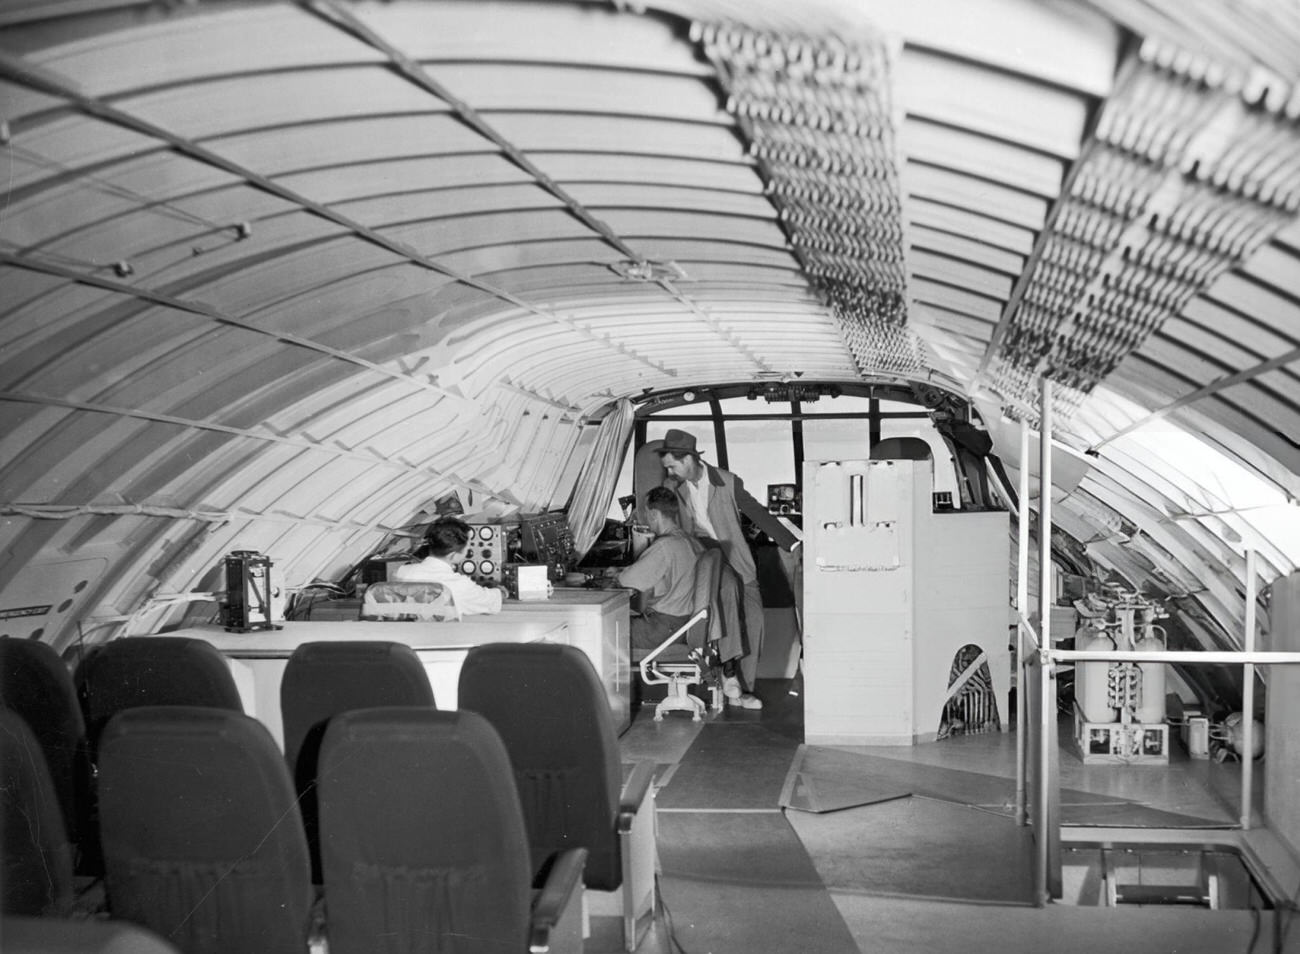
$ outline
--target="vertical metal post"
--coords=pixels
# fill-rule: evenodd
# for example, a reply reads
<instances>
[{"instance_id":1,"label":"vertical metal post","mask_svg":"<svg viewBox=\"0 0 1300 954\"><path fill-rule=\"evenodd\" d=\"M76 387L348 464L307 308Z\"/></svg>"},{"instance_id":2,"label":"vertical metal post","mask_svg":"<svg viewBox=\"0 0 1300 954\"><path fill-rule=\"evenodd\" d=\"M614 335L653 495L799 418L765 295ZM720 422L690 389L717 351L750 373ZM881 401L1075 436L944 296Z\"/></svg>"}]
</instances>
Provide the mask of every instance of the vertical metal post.
<instances>
[{"instance_id":1,"label":"vertical metal post","mask_svg":"<svg viewBox=\"0 0 1300 954\"><path fill-rule=\"evenodd\" d=\"M1052 483L1051 445L1053 424L1052 417L1052 383L1045 374L1041 380L1040 421L1040 449L1039 555L1040 565L1039 636L1040 651L1051 649L1052 564L1051 552L1052 503L1051 499ZM1037 832L1037 904L1044 905L1050 901L1048 886L1049 843L1054 834L1047 830L1054 821L1049 818L1051 773L1051 747L1056 745L1055 701L1052 697L1051 663L1044 662L1040 680L1040 734L1036 817L1042 821L1042 830Z\"/></svg>"},{"instance_id":2,"label":"vertical metal post","mask_svg":"<svg viewBox=\"0 0 1300 954\"><path fill-rule=\"evenodd\" d=\"M1028 587L1030 535L1029 500L1030 437L1028 419L1023 413L1020 422L1020 442L1018 496L1019 503L1018 524L1017 595L1016 605L1019 616L1027 620L1030 616ZM1026 694L1029 685L1026 652L1026 641L1022 626L1016 622L1016 679L1017 693L1016 718L1016 769L1015 816L1018 826L1027 825L1026 792L1027 715L1028 709Z\"/></svg>"},{"instance_id":3,"label":"vertical metal post","mask_svg":"<svg viewBox=\"0 0 1300 954\"><path fill-rule=\"evenodd\" d=\"M1252 821L1253 779L1254 691L1254 663L1243 663L1243 691L1241 737L1243 751L1241 755L1241 802L1240 827L1244 830L1250 830ZM1245 551L1245 611L1243 649L1248 653L1253 652L1255 647L1256 609L1256 553L1252 547Z\"/></svg>"}]
</instances>

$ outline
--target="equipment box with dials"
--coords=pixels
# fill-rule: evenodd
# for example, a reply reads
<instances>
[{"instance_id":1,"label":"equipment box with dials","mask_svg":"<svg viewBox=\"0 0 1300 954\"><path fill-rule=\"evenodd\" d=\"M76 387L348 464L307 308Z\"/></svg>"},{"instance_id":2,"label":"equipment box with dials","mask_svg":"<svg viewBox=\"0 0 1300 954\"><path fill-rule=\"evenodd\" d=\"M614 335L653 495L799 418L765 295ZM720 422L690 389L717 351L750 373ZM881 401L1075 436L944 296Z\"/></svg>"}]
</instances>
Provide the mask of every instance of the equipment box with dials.
<instances>
[{"instance_id":1,"label":"equipment box with dials","mask_svg":"<svg viewBox=\"0 0 1300 954\"><path fill-rule=\"evenodd\" d=\"M500 523L470 523L472 534L467 555L457 567L458 571L468 576L481 585L496 585L502 583L504 567L511 549L512 538L517 536L518 528Z\"/></svg>"}]
</instances>

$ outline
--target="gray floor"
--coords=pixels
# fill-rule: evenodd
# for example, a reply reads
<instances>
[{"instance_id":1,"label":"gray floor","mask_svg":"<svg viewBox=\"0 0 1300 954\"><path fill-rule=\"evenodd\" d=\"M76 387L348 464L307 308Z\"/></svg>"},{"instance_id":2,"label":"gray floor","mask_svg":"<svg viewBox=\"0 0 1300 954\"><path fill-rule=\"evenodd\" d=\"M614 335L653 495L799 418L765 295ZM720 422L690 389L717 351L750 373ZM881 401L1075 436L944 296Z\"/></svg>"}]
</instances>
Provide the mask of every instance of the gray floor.
<instances>
[{"instance_id":1,"label":"gray floor","mask_svg":"<svg viewBox=\"0 0 1300 954\"><path fill-rule=\"evenodd\" d=\"M976 779L970 806L919 796L823 814L742 807L747 802L720 797L720 809L690 801L689 808L661 808L661 845L671 921L661 914L640 946L641 954L703 954L835 950L870 952L1094 952L1109 948L1153 952L1300 952L1300 926L1286 934L1284 947L1276 946L1275 914L1176 907L1094 908L1055 903L1039 908L1032 904L1027 833L1012 822L1008 806L978 806L990 788L1006 790L1015 773L1015 734L991 732L910 747L838 747L838 751L891 760L903 771L909 765L961 770L945 777ZM1070 741L1066 727L1061 738L1061 787L1105 803L1133 805L1131 822L1117 816L1106 825L1137 824L1170 813L1232 825L1239 815L1240 764L1189 759L1179 748L1169 765L1083 765ZM670 790L676 769L702 728L680 712L656 724L644 707L620 742L625 763L647 758L659 765L658 784ZM728 710L705 719L715 725L748 725L801 736L801 709L796 687L774 681L759 688L768 705L762 713ZM616 921L596 917L586 949L593 954L621 950ZM787 857L788 875L779 874L780 863L763 866L763 843ZM1063 839L1107 837L1113 829L1065 829ZM743 768L720 764L718 773L744 786ZM813 891L809 871L822 883Z\"/></svg>"}]
</instances>

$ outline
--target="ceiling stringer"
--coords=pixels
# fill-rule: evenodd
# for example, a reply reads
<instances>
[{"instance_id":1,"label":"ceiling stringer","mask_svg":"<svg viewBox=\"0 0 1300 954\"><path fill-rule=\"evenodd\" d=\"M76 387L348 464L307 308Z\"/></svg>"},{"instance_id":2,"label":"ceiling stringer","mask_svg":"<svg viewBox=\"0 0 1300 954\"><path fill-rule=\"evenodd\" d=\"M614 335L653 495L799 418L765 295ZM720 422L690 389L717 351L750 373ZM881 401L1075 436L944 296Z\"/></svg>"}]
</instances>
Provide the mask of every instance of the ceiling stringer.
<instances>
[{"instance_id":1,"label":"ceiling stringer","mask_svg":"<svg viewBox=\"0 0 1300 954\"><path fill-rule=\"evenodd\" d=\"M724 342L763 372L772 369L734 333L725 328L710 315L707 309L681 290L669 279L658 275L656 265L633 248L605 222L596 216L541 168L522 150L498 131L471 105L455 95L429 73L427 69L333 0L298 0L301 7L385 55L395 70L408 81L446 103L460 120L494 146L512 163L531 177L543 189L563 204L567 211L629 261L629 266L621 270L625 277L647 276L646 280L661 288Z\"/></svg>"},{"instance_id":2,"label":"ceiling stringer","mask_svg":"<svg viewBox=\"0 0 1300 954\"><path fill-rule=\"evenodd\" d=\"M1231 269L1236 268L1293 219L1300 206L1300 125L1282 96L1267 101L1250 78L1155 40L1146 40L1129 57L1033 254L1030 267L1022 273L981 363L981 375L1000 396L1012 417L1033 406L1039 375L1049 375L1058 386L1059 413L1068 419L1089 392L1169 319Z\"/></svg>"},{"instance_id":3,"label":"ceiling stringer","mask_svg":"<svg viewBox=\"0 0 1300 954\"><path fill-rule=\"evenodd\" d=\"M764 178L766 191L809 285L835 318L862 376L889 372L912 377L923 375L930 363L923 341L907 327L907 275L892 86L892 54L885 42L869 36L846 42L830 36L812 37L762 32L740 24L694 22L690 33L713 64L727 95L726 110L735 117Z\"/></svg>"},{"instance_id":4,"label":"ceiling stringer","mask_svg":"<svg viewBox=\"0 0 1300 954\"><path fill-rule=\"evenodd\" d=\"M230 174L256 188L286 201L340 227L362 239L418 266L437 273L565 328L586 339L608 348L611 343L572 320L527 301L508 291L437 261L414 248L271 179L192 141L124 111L98 98L80 93L70 83L0 50L0 76L31 89L66 100L87 113L105 121L164 143L189 157ZM618 352L668 377L676 377L676 371L628 347Z\"/></svg>"}]
</instances>

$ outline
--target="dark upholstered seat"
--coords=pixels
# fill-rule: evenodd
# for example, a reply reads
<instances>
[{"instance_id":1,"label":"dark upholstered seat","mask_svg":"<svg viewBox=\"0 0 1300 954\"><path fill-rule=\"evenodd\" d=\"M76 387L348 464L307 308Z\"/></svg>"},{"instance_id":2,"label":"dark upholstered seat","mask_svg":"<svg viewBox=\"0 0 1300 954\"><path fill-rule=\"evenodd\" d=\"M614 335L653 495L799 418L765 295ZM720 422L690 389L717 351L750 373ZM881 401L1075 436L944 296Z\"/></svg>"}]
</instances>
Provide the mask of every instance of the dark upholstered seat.
<instances>
[{"instance_id":1,"label":"dark upholstered seat","mask_svg":"<svg viewBox=\"0 0 1300 954\"><path fill-rule=\"evenodd\" d=\"M435 706L435 698L424 667L411 647L389 641L362 640L338 642L309 642L295 648L282 676L280 697L286 760L294 777L311 852L314 881L320 882L316 779L320 745L329 719L343 711L384 706Z\"/></svg>"},{"instance_id":2,"label":"dark upholstered seat","mask_svg":"<svg viewBox=\"0 0 1300 954\"><path fill-rule=\"evenodd\" d=\"M135 707L159 705L191 705L243 712L242 701L226 660L215 647L201 639L169 636L122 637L93 648L78 666L73 677L86 729L88 758L96 761L99 738L109 719L118 712ZM103 874L96 792L90 789L82 832L83 868L87 874Z\"/></svg>"},{"instance_id":3,"label":"dark upholstered seat","mask_svg":"<svg viewBox=\"0 0 1300 954\"><path fill-rule=\"evenodd\" d=\"M328 909L331 954L496 954L508 951L581 950L580 878L585 851L568 852L553 866L550 880L534 902L523 818L506 751L494 728L478 714L419 708L353 710L331 719L322 745L319 772L323 872Z\"/></svg>"},{"instance_id":4,"label":"dark upholstered seat","mask_svg":"<svg viewBox=\"0 0 1300 954\"><path fill-rule=\"evenodd\" d=\"M299 645L291 655L282 678L280 697L284 729L285 756L291 766L297 765L303 746L311 746L318 750L325 723L331 716L347 710L388 706L437 706L425 668L413 650L405 644L379 640L356 640L340 642L310 642Z\"/></svg>"},{"instance_id":5,"label":"dark upholstered seat","mask_svg":"<svg viewBox=\"0 0 1300 954\"><path fill-rule=\"evenodd\" d=\"M654 909L655 826L652 790L653 763L641 762L623 786L620 754L605 691L588 657L575 647L540 642L521 644L488 644L471 649L461 670L458 689L459 706L484 715L500 734L510 755L528 829L534 872L544 871L547 861L559 850L580 846L589 850L585 886L600 891L620 891L627 950L635 949L638 922Z\"/></svg>"},{"instance_id":6,"label":"dark upholstered seat","mask_svg":"<svg viewBox=\"0 0 1300 954\"><path fill-rule=\"evenodd\" d=\"M66 835L61 811L41 747L25 720L14 712L0 708L0 911L6 915L59 916L69 914L73 899L73 851Z\"/></svg>"},{"instance_id":7,"label":"dark upholstered seat","mask_svg":"<svg viewBox=\"0 0 1300 954\"><path fill-rule=\"evenodd\" d=\"M909 436L884 438L871 447L870 454L870 460L932 460L933 452L929 444L922 438Z\"/></svg>"},{"instance_id":8,"label":"dark upholstered seat","mask_svg":"<svg viewBox=\"0 0 1300 954\"><path fill-rule=\"evenodd\" d=\"M99 736L108 720L119 711L139 706L175 705L213 707L242 713L242 701L226 660L210 643L200 639L171 636L138 636L114 640L93 649L77 668L75 680L92 752L97 748Z\"/></svg>"},{"instance_id":9,"label":"dark upholstered seat","mask_svg":"<svg viewBox=\"0 0 1300 954\"><path fill-rule=\"evenodd\" d=\"M180 954L175 947L143 928L126 922L110 920L75 920L59 918L5 917L0 922L0 936L3 940L5 954Z\"/></svg>"},{"instance_id":10,"label":"dark upholstered seat","mask_svg":"<svg viewBox=\"0 0 1300 954\"><path fill-rule=\"evenodd\" d=\"M82 819L86 806L89 780L84 723L70 672L56 651L38 640L0 639L0 705L16 713L26 721L41 747L63 817L66 833L74 845L78 843L84 824Z\"/></svg>"},{"instance_id":11,"label":"dark upholstered seat","mask_svg":"<svg viewBox=\"0 0 1300 954\"><path fill-rule=\"evenodd\" d=\"M147 926L189 954L302 954L307 950L314 898L308 851L291 779L279 749L264 725L241 713L216 708L163 706L127 709L110 719L99 745L99 798L106 892L112 916Z\"/></svg>"}]
</instances>

